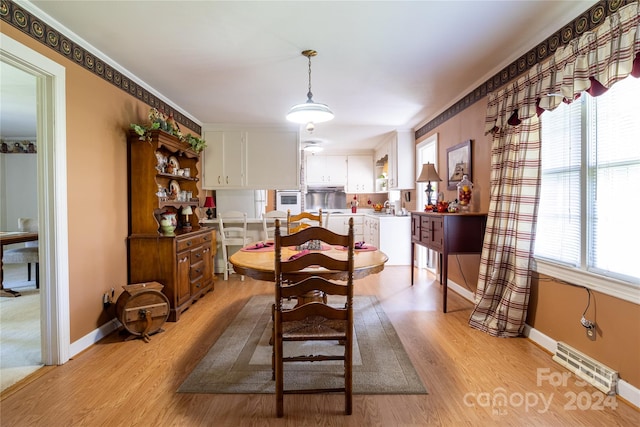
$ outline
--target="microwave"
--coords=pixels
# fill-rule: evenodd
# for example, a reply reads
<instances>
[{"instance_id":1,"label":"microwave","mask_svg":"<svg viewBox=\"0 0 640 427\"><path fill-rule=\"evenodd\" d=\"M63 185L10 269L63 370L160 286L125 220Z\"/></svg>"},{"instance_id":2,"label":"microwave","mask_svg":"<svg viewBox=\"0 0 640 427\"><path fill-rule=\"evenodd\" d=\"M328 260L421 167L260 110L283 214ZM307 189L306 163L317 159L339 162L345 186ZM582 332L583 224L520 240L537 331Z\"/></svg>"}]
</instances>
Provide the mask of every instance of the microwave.
<instances>
[{"instance_id":1,"label":"microwave","mask_svg":"<svg viewBox=\"0 0 640 427\"><path fill-rule=\"evenodd\" d=\"M276 210L286 212L290 210L292 214L297 214L301 213L302 207L302 195L301 191L290 190L292 191L276 191Z\"/></svg>"}]
</instances>

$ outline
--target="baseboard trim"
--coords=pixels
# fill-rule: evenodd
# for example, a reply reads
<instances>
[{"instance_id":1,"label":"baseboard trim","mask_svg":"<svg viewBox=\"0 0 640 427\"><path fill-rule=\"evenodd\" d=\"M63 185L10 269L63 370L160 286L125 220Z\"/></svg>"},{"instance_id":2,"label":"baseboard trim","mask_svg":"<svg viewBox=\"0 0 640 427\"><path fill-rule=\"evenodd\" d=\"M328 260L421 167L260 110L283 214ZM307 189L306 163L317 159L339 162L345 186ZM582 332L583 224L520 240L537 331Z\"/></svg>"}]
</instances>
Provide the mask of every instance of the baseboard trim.
<instances>
[{"instance_id":1,"label":"baseboard trim","mask_svg":"<svg viewBox=\"0 0 640 427\"><path fill-rule=\"evenodd\" d=\"M119 328L122 324L115 318L104 324L70 345L70 356L73 357L93 345Z\"/></svg>"},{"instance_id":2,"label":"baseboard trim","mask_svg":"<svg viewBox=\"0 0 640 427\"><path fill-rule=\"evenodd\" d=\"M449 289L455 292L459 295L473 303L474 301L474 293L468 289L464 287L463 287L449 279L448 279L447 283L448 289Z\"/></svg>"},{"instance_id":3,"label":"baseboard trim","mask_svg":"<svg viewBox=\"0 0 640 427\"><path fill-rule=\"evenodd\" d=\"M523 335L546 350L552 355L556 352L557 341L537 330L529 325L525 324ZM622 379L618 379L616 394L633 406L640 410L640 390ZM473 303L474 301L474 293L465 288L448 279L448 288Z\"/></svg>"}]
</instances>

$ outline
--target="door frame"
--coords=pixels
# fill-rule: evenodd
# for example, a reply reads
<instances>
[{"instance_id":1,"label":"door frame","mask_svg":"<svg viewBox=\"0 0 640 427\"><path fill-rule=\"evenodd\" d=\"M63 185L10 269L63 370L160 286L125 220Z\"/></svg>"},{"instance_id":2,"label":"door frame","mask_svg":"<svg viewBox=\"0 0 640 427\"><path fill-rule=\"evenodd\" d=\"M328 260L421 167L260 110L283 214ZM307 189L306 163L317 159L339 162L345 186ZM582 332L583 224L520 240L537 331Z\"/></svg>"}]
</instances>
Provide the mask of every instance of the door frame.
<instances>
[{"instance_id":1,"label":"door frame","mask_svg":"<svg viewBox=\"0 0 640 427\"><path fill-rule=\"evenodd\" d=\"M40 293L41 315L41 346L42 362L46 365L59 365L68 361L70 356L69 272L68 249L67 184L66 138L66 72L65 67L4 34L0 32L0 60L37 77L37 128L36 132L37 150L37 182L39 229L39 263L41 283Z\"/></svg>"}]
</instances>

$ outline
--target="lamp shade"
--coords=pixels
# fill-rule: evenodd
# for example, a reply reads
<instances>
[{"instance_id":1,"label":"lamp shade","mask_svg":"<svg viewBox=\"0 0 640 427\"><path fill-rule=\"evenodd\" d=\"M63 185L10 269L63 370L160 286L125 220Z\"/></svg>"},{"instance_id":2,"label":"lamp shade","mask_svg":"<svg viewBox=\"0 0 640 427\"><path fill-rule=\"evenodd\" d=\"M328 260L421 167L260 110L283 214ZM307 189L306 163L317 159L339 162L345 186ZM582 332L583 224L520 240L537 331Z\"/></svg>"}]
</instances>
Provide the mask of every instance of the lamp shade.
<instances>
[{"instance_id":1,"label":"lamp shade","mask_svg":"<svg viewBox=\"0 0 640 427\"><path fill-rule=\"evenodd\" d=\"M289 111L286 117L289 121L302 124L309 123L319 123L328 121L334 118L334 114L333 113L326 104L317 103L310 99L307 102L293 106Z\"/></svg>"},{"instance_id":2,"label":"lamp shade","mask_svg":"<svg viewBox=\"0 0 640 427\"><path fill-rule=\"evenodd\" d=\"M214 208L216 207L212 196L208 196L205 198L205 202L203 206L203 207L210 208Z\"/></svg>"},{"instance_id":3,"label":"lamp shade","mask_svg":"<svg viewBox=\"0 0 640 427\"><path fill-rule=\"evenodd\" d=\"M423 165L420 175L415 182L418 182L442 181L437 172L434 165L435 164L427 163Z\"/></svg>"},{"instance_id":4,"label":"lamp shade","mask_svg":"<svg viewBox=\"0 0 640 427\"><path fill-rule=\"evenodd\" d=\"M189 215L193 214L193 212L191 206L187 206L182 209L182 214L185 215Z\"/></svg>"}]
</instances>

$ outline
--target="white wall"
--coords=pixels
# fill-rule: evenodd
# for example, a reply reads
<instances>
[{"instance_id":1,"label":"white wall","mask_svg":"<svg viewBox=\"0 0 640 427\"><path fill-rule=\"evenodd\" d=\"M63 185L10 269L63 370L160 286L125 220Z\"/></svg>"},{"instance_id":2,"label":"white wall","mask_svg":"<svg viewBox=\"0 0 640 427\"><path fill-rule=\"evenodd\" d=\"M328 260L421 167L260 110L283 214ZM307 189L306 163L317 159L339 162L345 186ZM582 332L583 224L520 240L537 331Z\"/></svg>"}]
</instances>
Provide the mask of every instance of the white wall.
<instances>
[{"instance_id":1,"label":"white wall","mask_svg":"<svg viewBox=\"0 0 640 427\"><path fill-rule=\"evenodd\" d=\"M15 154L0 153L0 229L6 231L17 231L18 223L18 218L23 217L38 218L37 181L37 154L33 153Z\"/></svg>"}]
</instances>

